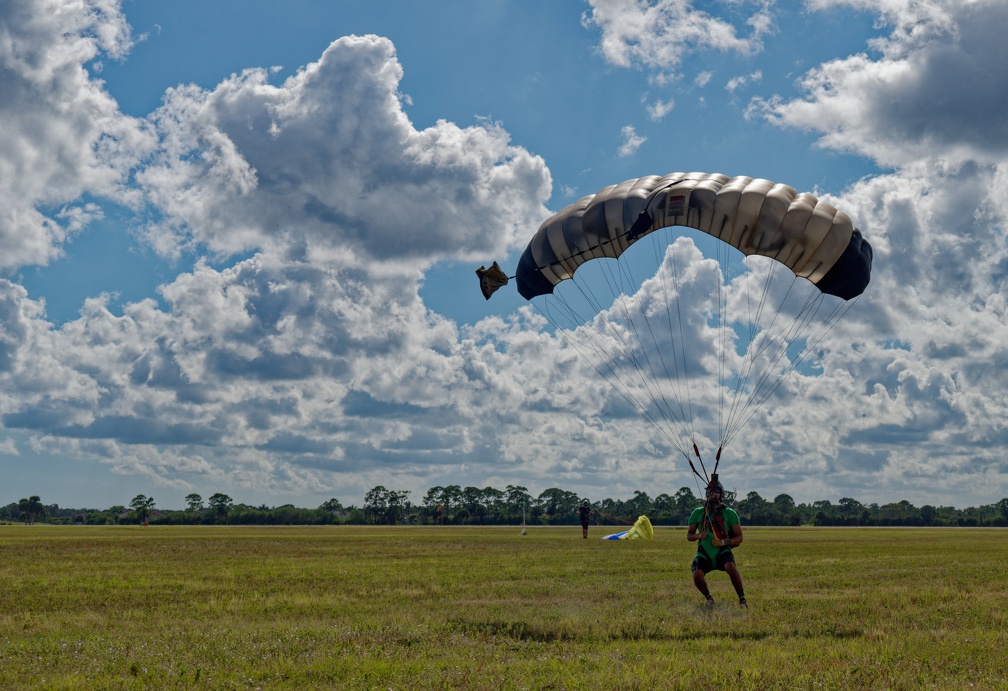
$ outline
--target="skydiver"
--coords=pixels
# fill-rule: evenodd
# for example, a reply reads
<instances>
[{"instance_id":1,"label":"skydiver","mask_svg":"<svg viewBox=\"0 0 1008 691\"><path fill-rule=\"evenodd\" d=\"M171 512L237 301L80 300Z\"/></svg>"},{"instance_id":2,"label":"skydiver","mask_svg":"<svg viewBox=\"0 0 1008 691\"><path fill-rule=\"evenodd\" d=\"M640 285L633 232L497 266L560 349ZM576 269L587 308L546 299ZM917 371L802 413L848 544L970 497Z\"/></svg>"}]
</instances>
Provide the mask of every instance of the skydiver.
<instances>
[{"instance_id":1,"label":"skydiver","mask_svg":"<svg viewBox=\"0 0 1008 691\"><path fill-rule=\"evenodd\" d=\"M578 510L583 531L583 538L587 540L589 521L593 510L590 505L588 500L586 499Z\"/></svg>"},{"instance_id":2,"label":"skydiver","mask_svg":"<svg viewBox=\"0 0 1008 691\"><path fill-rule=\"evenodd\" d=\"M738 515L733 509L722 504L723 487L714 473L708 485L705 504L694 509L689 518L687 541L698 542L698 548L691 567L694 585L705 596L707 604L713 605L714 601L704 575L716 569L727 573L738 596L740 607L747 607L742 578L737 568L731 548L740 545L744 539Z\"/></svg>"}]
</instances>

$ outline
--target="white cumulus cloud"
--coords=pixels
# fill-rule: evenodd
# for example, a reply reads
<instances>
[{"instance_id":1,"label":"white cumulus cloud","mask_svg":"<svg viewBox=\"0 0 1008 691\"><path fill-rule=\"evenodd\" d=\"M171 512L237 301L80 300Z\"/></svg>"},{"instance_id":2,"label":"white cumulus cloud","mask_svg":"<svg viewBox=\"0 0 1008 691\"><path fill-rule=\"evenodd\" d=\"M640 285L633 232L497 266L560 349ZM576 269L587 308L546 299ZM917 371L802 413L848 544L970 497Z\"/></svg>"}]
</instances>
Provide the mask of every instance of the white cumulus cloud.
<instances>
[{"instance_id":1,"label":"white cumulus cloud","mask_svg":"<svg viewBox=\"0 0 1008 691\"><path fill-rule=\"evenodd\" d=\"M120 114L117 104L90 72L99 56L120 57L132 46L131 32L115 0L93 0L72 4L51 0L28 3L6 0L0 3L0 94L0 180L0 268L13 268L27 264L44 264L59 255L67 238L100 214L96 207L81 199L85 193L131 205L139 196L127 186L131 172L153 140L145 124Z\"/></svg>"},{"instance_id":2,"label":"white cumulus cloud","mask_svg":"<svg viewBox=\"0 0 1008 691\"><path fill-rule=\"evenodd\" d=\"M763 38L773 30L773 0L742 1L735 4L744 12L749 11L741 27L737 17L716 15L711 7L700 9L691 0L590 0L591 8L582 18L585 25L599 28L602 33L600 50L607 61L620 67L638 66L654 72L659 80L674 77L686 53L707 50L749 55L761 51Z\"/></svg>"}]
</instances>

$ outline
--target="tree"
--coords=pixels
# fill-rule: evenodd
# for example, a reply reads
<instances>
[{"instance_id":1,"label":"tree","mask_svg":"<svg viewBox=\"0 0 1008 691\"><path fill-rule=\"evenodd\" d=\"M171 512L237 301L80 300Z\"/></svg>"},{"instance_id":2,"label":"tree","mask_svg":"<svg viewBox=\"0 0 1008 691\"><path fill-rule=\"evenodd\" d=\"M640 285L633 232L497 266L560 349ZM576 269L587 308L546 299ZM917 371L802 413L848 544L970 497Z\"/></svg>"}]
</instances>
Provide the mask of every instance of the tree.
<instances>
[{"instance_id":1,"label":"tree","mask_svg":"<svg viewBox=\"0 0 1008 691\"><path fill-rule=\"evenodd\" d=\"M441 496L444 505L445 519L447 523L450 519L452 510L462 505L462 490L459 485L454 484L444 487Z\"/></svg>"},{"instance_id":2,"label":"tree","mask_svg":"<svg viewBox=\"0 0 1008 691\"><path fill-rule=\"evenodd\" d=\"M528 510L531 505L533 500L526 487L508 484L505 489L505 503L509 522L517 522L519 517L524 519Z\"/></svg>"},{"instance_id":3,"label":"tree","mask_svg":"<svg viewBox=\"0 0 1008 691\"><path fill-rule=\"evenodd\" d=\"M441 504L443 500L444 487L437 485L428 489L422 501L422 522L426 523L428 518L432 522L437 522L438 516L438 508Z\"/></svg>"},{"instance_id":4,"label":"tree","mask_svg":"<svg viewBox=\"0 0 1008 691\"><path fill-rule=\"evenodd\" d=\"M383 521L388 512L389 502L389 490L382 485L378 485L369 490L364 497L364 510L371 522L376 524Z\"/></svg>"},{"instance_id":5,"label":"tree","mask_svg":"<svg viewBox=\"0 0 1008 691\"><path fill-rule=\"evenodd\" d=\"M907 500L900 500L902 501L886 504L881 507L881 519L883 525L913 525L919 523L919 512L917 508Z\"/></svg>"},{"instance_id":6,"label":"tree","mask_svg":"<svg viewBox=\"0 0 1008 691\"><path fill-rule=\"evenodd\" d=\"M752 491L747 494L746 498L738 503L739 513L743 515L749 523L760 525L765 525L771 523L771 504L762 498L758 492Z\"/></svg>"},{"instance_id":7,"label":"tree","mask_svg":"<svg viewBox=\"0 0 1008 691\"><path fill-rule=\"evenodd\" d=\"M481 499L489 523L497 523L501 522L502 514L505 509L505 493L490 486L486 486L481 493Z\"/></svg>"},{"instance_id":8,"label":"tree","mask_svg":"<svg viewBox=\"0 0 1008 691\"><path fill-rule=\"evenodd\" d=\"M365 495L364 508L365 514L369 516L372 523L379 523L394 524L400 522L408 507L408 496L411 492L409 490L403 491L390 490L380 485L373 488Z\"/></svg>"},{"instance_id":9,"label":"tree","mask_svg":"<svg viewBox=\"0 0 1008 691\"><path fill-rule=\"evenodd\" d=\"M473 486L468 486L462 490L462 501L464 508L468 511L468 515L472 518L474 522L483 523L485 516L485 508L483 504L483 490Z\"/></svg>"},{"instance_id":10,"label":"tree","mask_svg":"<svg viewBox=\"0 0 1008 691\"><path fill-rule=\"evenodd\" d=\"M536 500L551 524L574 524L579 520L575 515L580 505L581 501L577 494L557 488L549 488L541 493Z\"/></svg>"},{"instance_id":11,"label":"tree","mask_svg":"<svg viewBox=\"0 0 1008 691\"><path fill-rule=\"evenodd\" d=\"M664 523L675 522L676 509L673 498L668 493L662 493L655 497L653 504L654 519L652 523L659 521Z\"/></svg>"},{"instance_id":12,"label":"tree","mask_svg":"<svg viewBox=\"0 0 1008 691\"><path fill-rule=\"evenodd\" d=\"M200 513L204 508L202 498L199 494L191 493L186 496L185 499L187 506L187 511L194 513Z\"/></svg>"},{"instance_id":13,"label":"tree","mask_svg":"<svg viewBox=\"0 0 1008 691\"><path fill-rule=\"evenodd\" d=\"M131 500L130 505L136 515L138 523L146 523L149 516L150 512L155 506L155 501L152 497L148 497L143 494L139 494Z\"/></svg>"},{"instance_id":14,"label":"tree","mask_svg":"<svg viewBox=\"0 0 1008 691\"><path fill-rule=\"evenodd\" d=\"M443 506L443 517L445 522L451 522L453 511L462 504L462 488L458 485L450 485L446 487L436 486L429 489L423 500L423 513L435 522L442 514L438 514L438 508Z\"/></svg>"},{"instance_id":15,"label":"tree","mask_svg":"<svg viewBox=\"0 0 1008 691\"><path fill-rule=\"evenodd\" d=\"M341 503L335 498L331 498L319 506L319 510L328 513L331 517L335 517L342 513L344 509Z\"/></svg>"},{"instance_id":16,"label":"tree","mask_svg":"<svg viewBox=\"0 0 1008 691\"><path fill-rule=\"evenodd\" d=\"M390 525L401 522L409 507L408 497L412 490L390 490L388 497L388 512L387 519Z\"/></svg>"},{"instance_id":17,"label":"tree","mask_svg":"<svg viewBox=\"0 0 1008 691\"><path fill-rule=\"evenodd\" d=\"M812 503L812 509L814 512L814 524L821 526L835 525L838 517L836 507L828 500L819 500Z\"/></svg>"},{"instance_id":18,"label":"tree","mask_svg":"<svg viewBox=\"0 0 1008 691\"><path fill-rule=\"evenodd\" d=\"M232 506L233 502L232 498L225 494L221 493L215 493L209 497L208 501L210 509L218 522L222 522L227 516Z\"/></svg>"},{"instance_id":19,"label":"tree","mask_svg":"<svg viewBox=\"0 0 1008 691\"><path fill-rule=\"evenodd\" d=\"M649 496L644 492L638 490L634 492L634 497L627 502L627 509L630 513L638 516L652 514L653 505Z\"/></svg>"},{"instance_id":20,"label":"tree","mask_svg":"<svg viewBox=\"0 0 1008 691\"><path fill-rule=\"evenodd\" d=\"M703 503L701 500L695 497L691 489L687 486L682 486L673 496L673 501L675 508L676 523L685 526L693 509Z\"/></svg>"},{"instance_id":21,"label":"tree","mask_svg":"<svg viewBox=\"0 0 1008 691\"><path fill-rule=\"evenodd\" d=\"M45 515L45 508L38 495L33 495L28 498L23 498L18 501L19 516L27 525L31 525L41 518Z\"/></svg>"},{"instance_id":22,"label":"tree","mask_svg":"<svg viewBox=\"0 0 1008 691\"><path fill-rule=\"evenodd\" d=\"M858 525L861 521L861 516L863 509L861 502L849 497L842 497L838 503L839 511L845 525Z\"/></svg>"},{"instance_id":23,"label":"tree","mask_svg":"<svg viewBox=\"0 0 1008 691\"><path fill-rule=\"evenodd\" d=\"M787 494L779 494L773 500L773 510L776 515L775 518L780 524L796 526L800 524L800 517L796 509L795 503L792 497Z\"/></svg>"},{"instance_id":24,"label":"tree","mask_svg":"<svg viewBox=\"0 0 1008 691\"><path fill-rule=\"evenodd\" d=\"M1008 525L1008 496L998 501L995 506L999 515L997 519L1000 525Z\"/></svg>"}]
</instances>

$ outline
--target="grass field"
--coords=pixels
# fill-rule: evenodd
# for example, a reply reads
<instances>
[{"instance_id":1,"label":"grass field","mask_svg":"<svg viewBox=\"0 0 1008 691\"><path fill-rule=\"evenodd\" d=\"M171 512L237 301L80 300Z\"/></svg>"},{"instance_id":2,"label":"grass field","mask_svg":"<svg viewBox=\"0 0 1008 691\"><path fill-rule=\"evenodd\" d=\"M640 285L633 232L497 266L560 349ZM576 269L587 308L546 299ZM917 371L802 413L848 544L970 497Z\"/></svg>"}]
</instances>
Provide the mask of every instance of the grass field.
<instances>
[{"instance_id":1,"label":"grass field","mask_svg":"<svg viewBox=\"0 0 1008 691\"><path fill-rule=\"evenodd\" d=\"M0 526L0 689L260 688L431 689L976 688L1008 688L1008 529L892 529L746 528L746 541L736 552L751 607L741 611L725 574L708 579L719 605L706 609L688 574L694 546L685 541L685 529L658 528L653 543L597 540L610 529L592 527L590 540L580 539L580 528L531 528L521 537L518 528L427 528L53 527Z\"/></svg>"}]
</instances>

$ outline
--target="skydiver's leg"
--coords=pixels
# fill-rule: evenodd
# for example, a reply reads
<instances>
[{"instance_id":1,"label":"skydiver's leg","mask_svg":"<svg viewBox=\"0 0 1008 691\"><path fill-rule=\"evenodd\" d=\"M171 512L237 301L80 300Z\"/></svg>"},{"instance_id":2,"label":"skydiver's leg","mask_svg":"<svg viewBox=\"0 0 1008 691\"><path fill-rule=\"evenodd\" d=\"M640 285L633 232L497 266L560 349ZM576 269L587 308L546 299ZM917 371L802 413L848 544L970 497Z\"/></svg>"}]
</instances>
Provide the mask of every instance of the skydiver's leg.
<instances>
[{"instance_id":1,"label":"skydiver's leg","mask_svg":"<svg viewBox=\"0 0 1008 691\"><path fill-rule=\"evenodd\" d=\"M693 581L695 586L704 596L708 602L713 602L713 597L712 597L705 579L705 572L701 565L699 557L695 557L692 565Z\"/></svg>"},{"instance_id":2,"label":"skydiver's leg","mask_svg":"<svg viewBox=\"0 0 1008 691\"><path fill-rule=\"evenodd\" d=\"M695 585L700 592L706 596L704 597L710 596L710 592L705 579L705 573L700 569L698 569L693 572L693 580Z\"/></svg>"},{"instance_id":3,"label":"skydiver's leg","mask_svg":"<svg viewBox=\"0 0 1008 691\"><path fill-rule=\"evenodd\" d=\"M725 566L725 570L729 576L733 586L737 592L741 592L743 589L743 583L741 575L735 563L733 562L728 562Z\"/></svg>"},{"instance_id":4,"label":"skydiver's leg","mask_svg":"<svg viewBox=\"0 0 1008 691\"><path fill-rule=\"evenodd\" d=\"M743 583L741 575L735 563L732 561L725 564L725 570L728 574L732 584L739 598L740 604L746 604L746 599L744 593Z\"/></svg>"}]
</instances>

